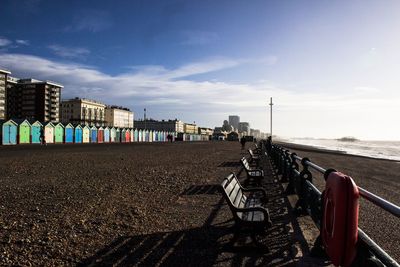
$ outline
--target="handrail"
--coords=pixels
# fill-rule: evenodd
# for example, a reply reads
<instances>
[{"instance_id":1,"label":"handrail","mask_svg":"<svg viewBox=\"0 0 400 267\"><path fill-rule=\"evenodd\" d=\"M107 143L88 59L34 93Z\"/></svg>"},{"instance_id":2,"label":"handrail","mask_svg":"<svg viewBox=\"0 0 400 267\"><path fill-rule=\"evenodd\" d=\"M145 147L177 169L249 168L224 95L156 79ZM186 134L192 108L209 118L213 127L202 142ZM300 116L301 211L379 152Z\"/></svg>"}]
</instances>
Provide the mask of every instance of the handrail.
<instances>
[{"instance_id":1,"label":"handrail","mask_svg":"<svg viewBox=\"0 0 400 267\"><path fill-rule=\"evenodd\" d=\"M361 196L366 199L385 210L397 217L400 217L400 207L376 195L360 187L358 187L359 191Z\"/></svg>"},{"instance_id":2,"label":"handrail","mask_svg":"<svg viewBox=\"0 0 400 267\"><path fill-rule=\"evenodd\" d=\"M282 181L286 180L288 175L290 179L288 187L287 192L296 192L294 188L295 187L299 195L299 201L296 205L296 207L300 207L308 210L310 204L307 204L305 197L302 192L302 187L295 186L294 181L296 176L303 179L303 184L319 195L322 193L315 187L312 181L312 175L308 170L308 166L324 175L328 174L333 169L326 169L314 163L309 158L302 158L286 149L280 146L274 145L270 143L268 147L266 146L268 152L272 160L274 160L278 173L282 173ZM381 248L366 234L358 227L359 238L378 259L387 266L391 266L400 267L400 265ZM399 218L400 216L400 207L358 186L360 196ZM303 165L303 171L299 172L299 165L297 161ZM315 216L312 210L310 215Z\"/></svg>"},{"instance_id":3,"label":"handrail","mask_svg":"<svg viewBox=\"0 0 400 267\"><path fill-rule=\"evenodd\" d=\"M358 229L358 234L359 238L363 240L365 244L369 247L382 263L386 266L393 266L400 267L400 265L377 244L363 231L359 228Z\"/></svg>"},{"instance_id":4,"label":"handrail","mask_svg":"<svg viewBox=\"0 0 400 267\"><path fill-rule=\"evenodd\" d=\"M377 206L392 214L397 217L400 217L400 207L376 195L368 191L361 187L357 186L360 193L360 196L376 205ZM327 170L312 162L308 160L305 160L305 164L310 167L319 172L323 174L325 174ZM294 159L301 161L304 159L296 155L294 155Z\"/></svg>"}]
</instances>

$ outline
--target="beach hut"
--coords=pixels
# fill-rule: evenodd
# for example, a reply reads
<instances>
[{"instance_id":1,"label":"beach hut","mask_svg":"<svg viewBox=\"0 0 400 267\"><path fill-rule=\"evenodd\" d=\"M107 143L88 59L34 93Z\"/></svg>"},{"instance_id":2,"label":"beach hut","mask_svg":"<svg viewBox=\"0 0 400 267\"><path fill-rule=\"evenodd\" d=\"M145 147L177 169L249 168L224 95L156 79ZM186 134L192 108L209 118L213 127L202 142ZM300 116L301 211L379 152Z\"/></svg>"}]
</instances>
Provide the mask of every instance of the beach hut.
<instances>
[{"instance_id":1,"label":"beach hut","mask_svg":"<svg viewBox=\"0 0 400 267\"><path fill-rule=\"evenodd\" d=\"M97 141L98 131L96 127L94 126L93 125L90 129L90 142L92 143L96 143Z\"/></svg>"},{"instance_id":2,"label":"beach hut","mask_svg":"<svg viewBox=\"0 0 400 267\"><path fill-rule=\"evenodd\" d=\"M134 129L130 129L130 142L134 142L135 140L134 133Z\"/></svg>"},{"instance_id":3,"label":"beach hut","mask_svg":"<svg viewBox=\"0 0 400 267\"><path fill-rule=\"evenodd\" d=\"M40 144L41 142L41 137L43 126L39 121L36 121L31 124L31 143L34 144Z\"/></svg>"},{"instance_id":4,"label":"beach hut","mask_svg":"<svg viewBox=\"0 0 400 267\"><path fill-rule=\"evenodd\" d=\"M133 130L134 132L133 133L134 137L134 141L137 142L138 142L138 130L137 129Z\"/></svg>"},{"instance_id":5,"label":"beach hut","mask_svg":"<svg viewBox=\"0 0 400 267\"><path fill-rule=\"evenodd\" d=\"M54 138L55 143L63 143L64 141L64 135L65 127L60 123L59 123L55 125L54 131L54 135L55 139Z\"/></svg>"},{"instance_id":6,"label":"beach hut","mask_svg":"<svg viewBox=\"0 0 400 267\"><path fill-rule=\"evenodd\" d=\"M127 129L126 132L126 142L130 142L131 140L131 134L130 129Z\"/></svg>"},{"instance_id":7,"label":"beach hut","mask_svg":"<svg viewBox=\"0 0 400 267\"><path fill-rule=\"evenodd\" d=\"M110 130L110 142L116 142L116 128L112 127Z\"/></svg>"},{"instance_id":8,"label":"beach hut","mask_svg":"<svg viewBox=\"0 0 400 267\"><path fill-rule=\"evenodd\" d=\"M110 129L109 127L105 127L104 130L104 135L103 142L106 143L110 142Z\"/></svg>"},{"instance_id":9,"label":"beach hut","mask_svg":"<svg viewBox=\"0 0 400 267\"><path fill-rule=\"evenodd\" d=\"M89 143L90 141L90 130L89 126L85 125L82 129L82 143Z\"/></svg>"},{"instance_id":10,"label":"beach hut","mask_svg":"<svg viewBox=\"0 0 400 267\"><path fill-rule=\"evenodd\" d=\"M138 142L142 142L143 140L143 132L144 131L140 130L138 132Z\"/></svg>"},{"instance_id":11,"label":"beach hut","mask_svg":"<svg viewBox=\"0 0 400 267\"><path fill-rule=\"evenodd\" d=\"M18 143L21 144L29 144L31 141L31 125L28 120L15 120L15 121L18 125Z\"/></svg>"},{"instance_id":12,"label":"beach hut","mask_svg":"<svg viewBox=\"0 0 400 267\"><path fill-rule=\"evenodd\" d=\"M157 143L159 140L159 131L155 131L154 134L154 138Z\"/></svg>"},{"instance_id":13,"label":"beach hut","mask_svg":"<svg viewBox=\"0 0 400 267\"><path fill-rule=\"evenodd\" d=\"M44 139L46 144L50 144L54 143L54 139L55 127L53 123L49 122L44 126Z\"/></svg>"},{"instance_id":14,"label":"beach hut","mask_svg":"<svg viewBox=\"0 0 400 267\"><path fill-rule=\"evenodd\" d=\"M146 130L144 132L144 140L145 142L149 142L149 132L150 131Z\"/></svg>"},{"instance_id":15,"label":"beach hut","mask_svg":"<svg viewBox=\"0 0 400 267\"><path fill-rule=\"evenodd\" d=\"M117 128L116 131L116 135L115 142L121 142L121 129Z\"/></svg>"},{"instance_id":16,"label":"beach hut","mask_svg":"<svg viewBox=\"0 0 400 267\"><path fill-rule=\"evenodd\" d=\"M103 127L99 127L97 134L97 142L99 143L103 143L104 141L104 129Z\"/></svg>"},{"instance_id":17,"label":"beach hut","mask_svg":"<svg viewBox=\"0 0 400 267\"><path fill-rule=\"evenodd\" d=\"M74 141L74 126L70 123L65 126L65 143L73 143Z\"/></svg>"},{"instance_id":18,"label":"beach hut","mask_svg":"<svg viewBox=\"0 0 400 267\"><path fill-rule=\"evenodd\" d=\"M83 130L81 125L76 125L75 128L74 135L75 139L75 143L82 143L83 139L82 141L83 135Z\"/></svg>"},{"instance_id":19,"label":"beach hut","mask_svg":"<svg viewBox=\"0 0 400 267\"><path fill-rule=\"evenodd\" d=\"M3 146L4 145L13 145L17 144L17 131L18 125L15 121L11 120L7 120L9 121L0 121L1 128L0 129L0 133Z\"/></svg>"},{"instance_id":20,"label":"beach hut","mask_svg":"<svg viewBox=\"0 0 400 267\"><path fill-rule=\"evenodd\" d=\"M124 142L125 144L126 140L126 129L124 128L122 129L121 130L121 142Z\"/></svg>"}]
</instances>

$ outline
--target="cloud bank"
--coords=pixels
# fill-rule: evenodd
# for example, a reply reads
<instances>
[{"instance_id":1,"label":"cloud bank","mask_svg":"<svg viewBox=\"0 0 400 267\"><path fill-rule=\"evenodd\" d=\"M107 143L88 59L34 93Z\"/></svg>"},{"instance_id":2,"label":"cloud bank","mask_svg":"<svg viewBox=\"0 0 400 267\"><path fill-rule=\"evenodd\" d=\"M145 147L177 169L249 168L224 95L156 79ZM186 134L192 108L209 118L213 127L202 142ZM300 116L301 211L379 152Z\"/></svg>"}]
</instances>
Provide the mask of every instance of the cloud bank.
<instances>
[{"instance_id":1,"label":"cloud bank","mask_svg":"<svg viewBox=\"0 0 400 267\"><path fill-rule=\"evenodd\" d=\"M241 116L242 121L249 121L252 127L268 131L269 119L269 97L273 96L276 103L274 107L275 113L274 127L280 135L289 136L340 137L346 135L351 135L366 139L373 139L384 131L388 133L386 139L393 139L390 134L395 126L390 122L395 118L389 114L399 114L400 108L394 96L385 97L381 94L377 97L377 89L372 90L365 86L350 89L346 94L337 94L328 90L323 90L319 93L311 93L288 90L266 81L256 81L252 83L232 83L206 80L200 81L190 80L191 76L240 66L242 61L223 58L213 58L198 62L193 62L174 69L168 69L162 66L134 66L127 72L116 75L110 75L90 66L54 61L30 55L8 53L0 55L0 64L11 70L15 76L30 77L53 80L64 84L62 98L85 97L102 101L108 104L124 105L134 110L137 117L142 117L143 107L147 107L149 117L160 119L179 118L188 122L196 121L199 125L212 127L220 125L229 114L237 114ZM370 128L370 120L377 120L374 129Z\"/></svg>"}]
</instances>

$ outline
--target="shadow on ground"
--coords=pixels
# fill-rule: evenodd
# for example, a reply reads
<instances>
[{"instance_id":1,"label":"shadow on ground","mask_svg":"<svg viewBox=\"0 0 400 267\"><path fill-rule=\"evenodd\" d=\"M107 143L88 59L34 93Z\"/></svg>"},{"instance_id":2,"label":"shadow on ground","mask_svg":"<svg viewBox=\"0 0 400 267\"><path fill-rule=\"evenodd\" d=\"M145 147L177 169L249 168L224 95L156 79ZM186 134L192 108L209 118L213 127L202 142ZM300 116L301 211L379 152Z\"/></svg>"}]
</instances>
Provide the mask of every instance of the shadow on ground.
<instances>
[{"instance_id":1,"label":"shadow on ground","mask_svg":"<svg viewBox=\"0 0 400 267\"><path fill-rule=\"evenodd\" d=\"M89 258L83 260L78 266L208 266L319 266L304 259L304 255L309 255L309 249L296 219L293 215L289 203L283 193L283 189L280 183L273 183L275 177L271 176L265 185L270 199L268 206L273 225L260 240L264 246L258 246L251 242L251 238L243 234L235 235L233 229L234 223L224 199L217 197L219 184L191 185L180 194L183 197L206 197L214 199L210 202L210 213L202 226L176 231L164 231L148 234L141 234L119 237ZM264 169L271 168L263 165Z\"/></svg>"}]
</instances>

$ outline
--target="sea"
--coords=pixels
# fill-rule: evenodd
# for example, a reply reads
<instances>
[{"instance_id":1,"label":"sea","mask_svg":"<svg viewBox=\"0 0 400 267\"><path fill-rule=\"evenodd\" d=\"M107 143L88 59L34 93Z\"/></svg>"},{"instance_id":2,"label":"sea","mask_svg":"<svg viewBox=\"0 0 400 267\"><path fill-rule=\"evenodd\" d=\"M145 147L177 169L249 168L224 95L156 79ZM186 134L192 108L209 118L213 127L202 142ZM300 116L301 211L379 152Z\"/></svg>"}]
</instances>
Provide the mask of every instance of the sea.
<instances>
[{"instance_id":1,"label":"sea","mask_svg":"<svg viewBox=\"0 0 400 267\"><path fill-rule=\"evenodd\" d=\"M400 141L363 141L361 140L345 141L338 139L328 139L306 138L281 138L280 141L297 144L305 145L313 147L338 151L348 154L364 156L373 158L386 159L400 161Z\"/></svg>"}]
</instances>

